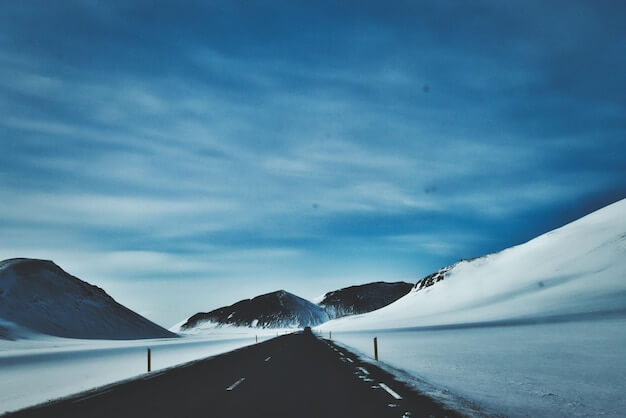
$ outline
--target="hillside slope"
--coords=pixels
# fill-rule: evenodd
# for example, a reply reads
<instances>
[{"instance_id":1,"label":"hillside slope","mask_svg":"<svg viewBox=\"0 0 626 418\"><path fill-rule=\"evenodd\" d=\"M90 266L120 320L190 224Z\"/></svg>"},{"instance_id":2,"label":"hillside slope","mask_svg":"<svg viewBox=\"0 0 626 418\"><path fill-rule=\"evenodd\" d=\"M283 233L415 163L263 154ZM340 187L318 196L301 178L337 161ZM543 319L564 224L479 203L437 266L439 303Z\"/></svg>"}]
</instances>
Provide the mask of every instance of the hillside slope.
<instances>
[{"instance_id":1,"label":"hillside slope","mask_svg":"<svg viewBox=\"0 0 626 418\"><path fill-rule=\"evenodd\" d=\"M569 224L520 245L476 259L460 261L420 280L409 294L387 306L371 313L338 319L324 324L323 328L338 330L433 326L526 319L541 320L553 320L558 317L613 314L626 312L626 198Z\"/></svg>"},{"instance_id":2,"label":"hillside slope","mask_svg":"<svg viewBox=\"0 0 626 418\"><path fill-rule=\"evenodd\" d=\"M9 339L24 337L38 333L71 338L100 339L135 339L177 336L118 303L103 290L68 274L51 261L20 258L0 261L0 338Z\"/></svg>"}]
</instances>

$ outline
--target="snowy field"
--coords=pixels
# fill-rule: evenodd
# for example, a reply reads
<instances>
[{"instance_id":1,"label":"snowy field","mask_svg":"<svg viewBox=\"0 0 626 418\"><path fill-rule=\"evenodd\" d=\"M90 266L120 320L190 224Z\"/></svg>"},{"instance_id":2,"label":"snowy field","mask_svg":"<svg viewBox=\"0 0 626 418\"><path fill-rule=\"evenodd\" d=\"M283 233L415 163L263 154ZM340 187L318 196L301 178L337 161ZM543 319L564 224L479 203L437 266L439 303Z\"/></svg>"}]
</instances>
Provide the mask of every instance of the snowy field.
<instances>
[{"instance_id":1,"label":"snowy field","mask_svg":"<svg viewBox=\"0 0 626 418\"><path fill-rule=\"evenodd\" d=\"M233 330L225 329L221 332L203 336L191 336L178 339L163 339L126 341L74 340L41 336L38 340L0 341L0 413L18 409L122 380L146 374L147 360L146 348L150 347L152 352L152 371L157 370L194 360L222 353L255 343L255 334L259 334L259 342L276 336L276 330L270 331L245 329Z\"/></svg>"},{"instance_id":2,"label":"snowy field","mask_svg":"<svg viewBox=\"0 0 626 418\"><path fill-rule=\"evenodd\" d=\"M333 339L366 355L372 356L372 338L378 336L380 360L400 370L399 375L423 388L440 388L431 392L452 399L457 395L488 413L517 417L625 416L626 407L626 275L626 203L625 199L521 245L473 260L465 260L441 270L442 280L427 287L417 288L395 302L376 311L332 320L315 328L326 336L332 331ZM193 334L180 339L127 341L82 341L46 337L0 342L0 412L19 408L145 373L147 346L153 349L153 370L224 352L254 343L256 334L263 340L287 331L217 326L208 322L192 330Z\"/></svg>"},{"instance_id":3,"label":"snowy field","mask_svg":"<svg viewBox=\"0 0 626 418\"><path fill-rule=\"evenodd\" d=\"M370 313L337 319L316 327L326 335L332 330L333 338L368 355L372 355L373 336L378 335L381 361L476 403L486 411L517 417L625 416L626 406L626 231L626 198L567 225L518 246L473 260L465 260L441 270L442 280L428 287L416 288L392 304Z\"/></svg>"},{"instance_id":4,"label":"snowy field","mask_svg":"<svg viewBox=\"0 0 626 418\"><path fill-rule=\"evenodd\" d=\"M515 324L499 326L452 329L344 332L332 332L332 339L368 357L373 357L373 336L379 337L379 360L402 370L437 387L447 390L477 405L485 412L515 417L561 417L592 416L623 417L626 410L626 349L626 315L609 318L539 324Z\"/></svg>"}]
</instances>

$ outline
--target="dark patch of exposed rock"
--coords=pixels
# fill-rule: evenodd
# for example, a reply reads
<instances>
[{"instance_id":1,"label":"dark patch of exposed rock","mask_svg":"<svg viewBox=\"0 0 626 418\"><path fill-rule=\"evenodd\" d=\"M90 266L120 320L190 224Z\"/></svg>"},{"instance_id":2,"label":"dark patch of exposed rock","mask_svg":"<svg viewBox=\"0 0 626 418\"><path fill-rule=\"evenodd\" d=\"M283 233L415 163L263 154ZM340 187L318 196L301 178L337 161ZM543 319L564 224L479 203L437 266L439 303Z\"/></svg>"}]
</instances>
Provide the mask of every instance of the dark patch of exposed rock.
<instances>
[{"instance_id":1,"label":"dark patch of exposed rock","mask_svg":"<svg viewBox=\"0 0 626 418\"><path fill-rule=\"evenodd\" d=\"M319 305L325 309L331 319L337 318L345 316L370 312L379 309L392 303L409 292L414 285L404 282L396 282L392 283L384 282L375 282L362 285L352 286L338 290L326 293Z\"/></svg>"}]
</instances>

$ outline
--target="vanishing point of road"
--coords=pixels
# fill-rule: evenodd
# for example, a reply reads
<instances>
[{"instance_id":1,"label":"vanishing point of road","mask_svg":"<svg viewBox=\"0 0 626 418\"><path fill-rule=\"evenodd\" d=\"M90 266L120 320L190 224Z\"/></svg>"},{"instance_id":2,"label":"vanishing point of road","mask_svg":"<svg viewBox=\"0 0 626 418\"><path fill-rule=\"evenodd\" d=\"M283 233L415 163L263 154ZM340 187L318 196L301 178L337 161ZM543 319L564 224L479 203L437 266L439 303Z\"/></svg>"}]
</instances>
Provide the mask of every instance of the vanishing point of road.
<instances>
[{"instance_id":1,"label":"vanishing point of road","mask_svg":"<svg viewBox=\"0 0 626 418\"><path fill-rule=\"evenodd\" d=\"M65 418L110 417L170 417L174 418L217 417L313 417L317 418L334 417L459 417L458 413L413 390L376 366L362 362L352 353L310 333L295 333L213 357L184 364L178 367L150 373L136 379L114 384L8 414L7 418L28 418L61 417Z\"/></svg>"}]
</instances>

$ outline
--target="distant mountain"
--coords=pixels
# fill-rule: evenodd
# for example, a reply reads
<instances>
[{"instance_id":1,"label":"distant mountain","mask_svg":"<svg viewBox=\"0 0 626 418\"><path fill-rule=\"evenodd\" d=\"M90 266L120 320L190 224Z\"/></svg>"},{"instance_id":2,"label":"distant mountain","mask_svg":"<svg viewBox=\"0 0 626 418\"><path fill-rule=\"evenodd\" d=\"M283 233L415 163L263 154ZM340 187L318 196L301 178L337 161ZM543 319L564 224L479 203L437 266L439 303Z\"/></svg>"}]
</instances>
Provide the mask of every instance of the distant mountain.
<instances>
[{"instance_id":1,"label":"distant mountain","mask_svg":"<svg viewBox=\"0 0 626 418\"><path fill-rule=\"evenodd\" d=\"M69 274L51 261L20 258L0 261L0 338L11 339L30 334L46 334L60 337L94 339L134 339L172 337L177 336L118 303L103 290Z\"/></svg>"},{"instance_id":2,"label":"distant mountain","mask_svg":"<svg viewBox=\"0 0 626 418\"><path fill-rule=\"evenodd\" d=\"M383 281L353 286L326 293L321 301L318 305L326 311L331 319L338 318L345 316L370 312L378 309L390 304L408 293L413 287L412 283L400 282L389 283Z\"/></svg>"},{"instance_id":3,"label":"distant mountain","mask_svg":"<svg viewBox=\"0 0 626 418\"><path fill-rule=\"evenodd\" d=\"M262 295L249 299L242 300L232 305L224 307L205 313L198 313L189 318L180 328L181 332L187 331L207 323L221 325L230 325L248 327L273 328L301 328L307 326L315 326L329 320L328 316L322 308L304 299L283 290Z\"/></svg>"}]
</instances>

